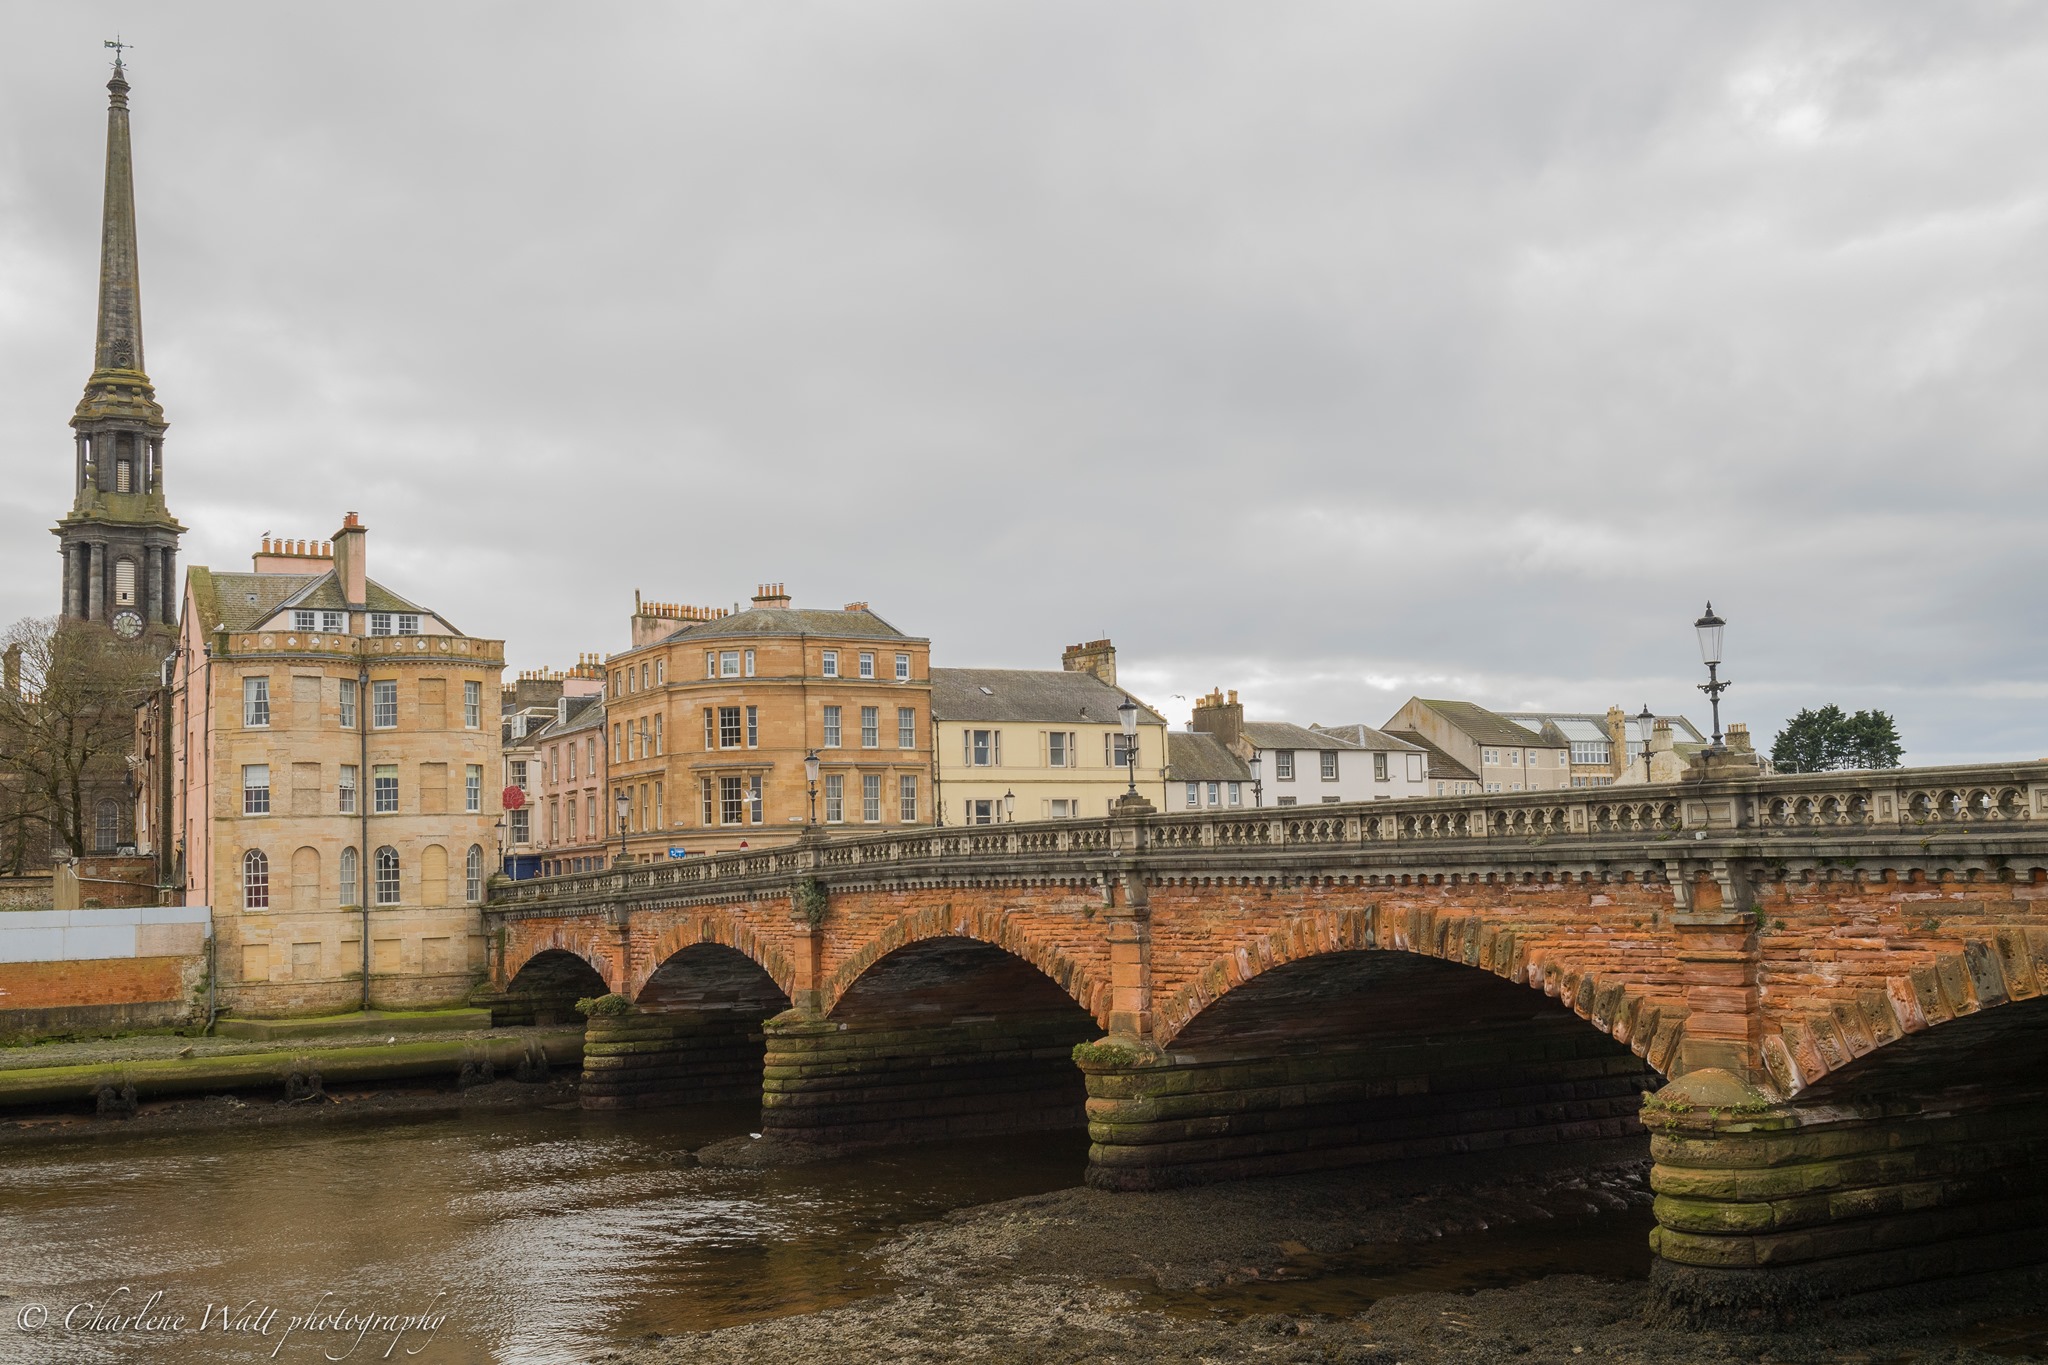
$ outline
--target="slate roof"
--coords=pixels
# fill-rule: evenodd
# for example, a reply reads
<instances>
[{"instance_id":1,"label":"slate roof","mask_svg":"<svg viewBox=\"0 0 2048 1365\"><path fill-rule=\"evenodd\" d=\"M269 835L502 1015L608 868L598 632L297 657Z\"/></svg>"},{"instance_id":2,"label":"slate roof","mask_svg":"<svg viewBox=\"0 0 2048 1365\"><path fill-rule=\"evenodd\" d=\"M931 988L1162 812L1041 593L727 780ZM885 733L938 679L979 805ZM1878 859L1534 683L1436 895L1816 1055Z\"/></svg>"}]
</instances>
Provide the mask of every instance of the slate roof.
<instances>
[{"instance_id":1,"label":"slate roof","mask_svg":"<svg viewBox=\"0 0 2048 1365\"><path fill-rule=\"evenodd\" d=\"M1568 742L1550 726L1551 735L1532 734L1528 728L1476 704L1462 701L1424 699L1418 698L1421 704L1429 707L1466 735L1482 745L1498 745L1563 747Z\"/></svg>"},{"instance_id":2,"label":"slate roof","mask_svg":"<svg viewBox=\"0 0 2048 1365\"><path fill-rule=\"evenodd\" d=\"M567 715L565 720L551 721L537 732L529 732L532 736L544 739L556 738L602 726L605 716L602 696L568 698Z\"/></svg>"},{"instance_id":3,"label":"slate roof","mask_svg":"<svg viewBox=\"0 0 2048 1365\"><path fill-rule=\"evenodd\" d=\"M936 721L970 721L1117 724L1117 708L1128 694L1089 673L1060 670L1031 670L932 668L931 714ZM1140 724L1166 724L1163 717L1139 701Z\"/></svg>"},{"instance_id":4,"label":"slate roof","mask_svg":"<svg viewBox=\"0 0 2048 1365\"><path fill-rule=\"evenodd\" d=\"M1433 780L1479 782L1480 778L1467 767L1433 744L1418 732L1401 730L1386 733L1424 751L1427 756L1427 778Z\"/></svg>"},{"instance_id":5,"label":"slate roof","mask_svg":"<svg viewBox=\"0 0 2048 1365\"><path fill-rule=\"evenodd\" d=\"M1335 735L1361 748L1372 750L1394 751L1413 750L1416 746L1404 740L1399 739L1388 733L1360 723L1352 723L1335 726L1311 725L1311 730Z\"/></svg>"},{"instance_id":6,"label":"slate roof","mask_svg":"<svg viewBox=\"0 0 2048 1365\"><path fill-rule=\"evenodd\" d=\"M1169 732L1167 736L1168 781L1226 781L1249 782L1251 778L1248 765L1238 757L1215 735L1196 732Z\"/></svg>"},{"instance_id":7,"label":"slate roof","mask_svg":"<svg viewBox=\"0 0 2048 1365\"><path fill-rule=\"evenodd\" d=\"M1544 712L1527 711L1501 714L1520 723L1550 721L1569 739L1609 741L1605 714ZM1689 735L1693 741L1704 742L1704 738L1693 724L1683 715L1655 715L1655 719L1671 721L1675 733ZM1631 742L1637 738L1636 717L1631 713L1627 718L1627 732Z\"/></svg>"},{"instance_id":8,"label":"slate roof","mask_svg":"<svg viewBox=\"0 0 2048 1365\"><path fill-rule=\"evenodd\" d=\"M223 627L233 632L253 629L282 610L294 608L344 610L347 604L334 571L316 575L215 572L203 566L187 568L192 596L208 631ZM404 599L372 579L366 583L366 609L373 611L404 612L435 616L457 634L461 633L434 612Z\"/></svg>"},{"instance_id":9,"label":"slate roof","mask_svg":"<svg viewBox=\"0 0 2048 1365\"><path fill-rule=\"evenodd\" d=\"M1244 722L1241 733L1254 747L1264 750L1342 750L1355 749L1361 747L1336 735L1285 722Z\"/></svg>"},{"instance_id":10,"label":"slate roof","mask_svg":"<svg viewBox=\"0 0 2048 1365\"><path fill-rule=\"evenodd\" d=\"M710 640L741 637L812 635L824 637L922 640L905 634L868 609L846 610L755 607L708 621L688 622L664 638L664 642L685 639Z\"/></svg>"}]
</instances>

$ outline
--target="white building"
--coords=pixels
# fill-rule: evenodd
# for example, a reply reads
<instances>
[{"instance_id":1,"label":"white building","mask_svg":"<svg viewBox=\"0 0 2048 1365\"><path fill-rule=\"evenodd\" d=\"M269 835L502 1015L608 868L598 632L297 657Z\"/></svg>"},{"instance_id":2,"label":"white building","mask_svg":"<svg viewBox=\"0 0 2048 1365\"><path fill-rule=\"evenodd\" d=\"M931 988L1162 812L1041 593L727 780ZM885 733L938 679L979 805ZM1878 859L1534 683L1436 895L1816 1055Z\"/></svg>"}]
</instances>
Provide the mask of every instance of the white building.
<instances>
[{"instance_id":1,"label":"white building","mask_svg":"<svg viewBox=\"0 0 2048 1365\"><path fill-rule=\"evenodd\" d=\"M1370 799L1377 800L1424 796L1431 794L1429 757L1422 747L1361 723L1331 726L1313 725L1310 730L1339 738L1355 745L1369 755L1365 765L1371 777Z\"/></svg>"}]
</instances>

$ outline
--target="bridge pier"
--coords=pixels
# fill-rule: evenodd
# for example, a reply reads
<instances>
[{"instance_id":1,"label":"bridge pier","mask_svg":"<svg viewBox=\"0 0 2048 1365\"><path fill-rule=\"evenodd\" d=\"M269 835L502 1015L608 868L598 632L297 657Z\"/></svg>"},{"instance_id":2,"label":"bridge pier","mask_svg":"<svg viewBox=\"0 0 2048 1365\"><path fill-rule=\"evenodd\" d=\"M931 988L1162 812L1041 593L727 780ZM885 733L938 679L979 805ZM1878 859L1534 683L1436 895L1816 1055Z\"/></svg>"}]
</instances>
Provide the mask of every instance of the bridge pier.
<instances>
[{"instance_id":1,"label":"bridge pier","mask_svg":"<svg viewBox=\"0 0 2048 1365\"><path fill-rule=\"evenodd\" d=\"M594 1016L586 1024L580 1106L594 1111L663 1107L677 1104L751 1101L759 1094L764 1045L761 1020L730 1012L708 1011Z\"/></svg>"},{"instance_id":2,"label":"bridge pier","mask_svg":"<svg viewBox=\"0 0 2048 1365\"><path fill-rule=\"evenodd\" d=\"M979 1135L1081 1129L1085 1090L1071 1057L1076 1043L1096 1031L1077 1011L1058 1011L922 1022L907 1019L840 1021L792 1011L768 1022L762 1084L763 1132L784 1141L836 1148L866 1147Z\"/></svg>"},{"instance_id":3,"label":"bridge pier","mask_svg":"<svg viewBox=\"0 0 2048 1365\"><path fill-rule=\"evenodd\" d=\"M1773 1100L1723 1070L1690 1072L1644 1102L1643 1121L1650 1131L1657 1219L1655 1285L1662 1313L1684 1323L1770 1322L1813 1303L2048 1262L2048 1088L2040 1078L2038 1046L2000 1051L2037 1064L1989 1085L1960 1066L1951 1082L1914 1092Z\"/></svg>"}]
</instances>

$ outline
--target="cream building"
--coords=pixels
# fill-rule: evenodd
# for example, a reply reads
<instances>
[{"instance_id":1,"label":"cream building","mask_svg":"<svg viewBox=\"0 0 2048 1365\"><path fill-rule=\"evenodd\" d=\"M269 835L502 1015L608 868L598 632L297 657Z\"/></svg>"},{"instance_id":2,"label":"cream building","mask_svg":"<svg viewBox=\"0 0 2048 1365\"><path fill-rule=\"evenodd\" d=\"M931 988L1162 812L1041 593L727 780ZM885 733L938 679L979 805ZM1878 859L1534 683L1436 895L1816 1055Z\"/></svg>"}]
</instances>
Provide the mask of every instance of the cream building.
<instances>
[{"instance_id":1,"label":"cream building","mask_svg":"<svg viewBox=\"0 0 2048 1365\"><path fill-rule=\"evenodd\" d=\"M1117 708L1130 695L1116 685L1114 647L1104 639L1066 649L1061 670L932 668L932 710L936 741L938 802L942 824L955 825L1105 816L1130 787L1126 742ZM1138 702L1136 789L1158 810L1166 811L1167 724L1163 717Z\"/></svg>"},{"instance_id":2,"label":"cream building","mask_svg":"<svg viewBox=\"0 0 2048 1365\"><path fill-rule=\"evenodd\" d=\"M430 609L403 599L366 576L366 532L351 512L331 543L265 540L249 574L188 569L178 651L173 664L172 822L187 903L212 906L218 941L217 990L222 1008L249 1015L329 1012L360 1007L414 1007L459 1002L486 969L486 947L479 910L497 846L501 641L469 638Z\"/></svg>"}]
</instances>

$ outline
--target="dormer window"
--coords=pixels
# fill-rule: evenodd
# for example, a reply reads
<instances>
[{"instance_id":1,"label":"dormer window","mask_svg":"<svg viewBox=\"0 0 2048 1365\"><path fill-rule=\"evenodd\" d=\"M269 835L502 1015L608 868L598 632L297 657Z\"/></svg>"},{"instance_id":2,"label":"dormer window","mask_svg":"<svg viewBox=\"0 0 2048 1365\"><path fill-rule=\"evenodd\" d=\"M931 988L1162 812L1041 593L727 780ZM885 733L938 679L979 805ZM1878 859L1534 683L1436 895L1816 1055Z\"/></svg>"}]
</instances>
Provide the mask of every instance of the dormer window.
<instances>
[{"instance_id":1,"label":"dormer window","mask_svg":"<svg viewBox=\"0 0 2048 1365\"><path fill-rule=\"evenodd\" d=\"M312 632L316 627L317 612L310 610L293 610L293 629L302 632Z\"/></svg>"},{"instance_id":2,"label":"dormer window","mask_svg":"<svg viewBox=\"0 0 2048 1365\"><path fill-rule=\"evenodd\" d=\"M420 634L420 616L415 613L402 613L397 616L397 634L404 636L416 636Z\"/></svg>"},{"instance_id":3,"label":"dormer window","mask_svg":"<svg viewBox=\"0 0 2048 1365\"><path fill-rule=\"evenodd\" d=\"M393 634L393 614L388 612L371 612L369 616L369 635L374 636L388 636Z\"/></svg>"},{"instance_id":4,"label":"dormer window","mask_svg":"<svg viewBox=\"0 0 2048 1365\"><path fill-rule=\"evenodd\" d=\"M346 618L345 613L338 611L322 611L320 615L321 621L320 629L326 633L346 633Z\"/></svg>"}]
</instances>

